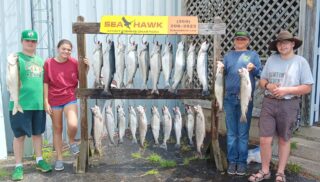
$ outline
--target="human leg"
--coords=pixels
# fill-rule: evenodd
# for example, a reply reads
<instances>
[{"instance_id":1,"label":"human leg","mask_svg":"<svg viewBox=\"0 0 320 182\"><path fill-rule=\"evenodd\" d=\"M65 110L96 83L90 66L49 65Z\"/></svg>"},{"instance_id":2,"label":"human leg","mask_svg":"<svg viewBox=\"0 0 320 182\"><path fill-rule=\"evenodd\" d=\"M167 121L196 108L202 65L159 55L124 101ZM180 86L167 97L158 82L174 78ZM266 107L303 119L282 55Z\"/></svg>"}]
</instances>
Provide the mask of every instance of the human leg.
<instances>
[{"instance_id":1,"label":"human leg","mask_svg":"<svg viewBox=\"0 0 320 182\"><path fill-rule=\"evenodd\" d=\"M52 109L51 120L52 118L53 136L53 142L56 153L56 159L58 160L62 160L62 133L63 129L62 120L62 109Z\"/></svg>"},{"instance_id":2,"label":"human leg","mask_svg":"<svg viewBox=\"0 0 320 182\"><path fill-rule=\"evenodd\" d=\"M226 96L224 100L224 107L226 118L227 138L227 157L229 165L227 173L231 174L235 174L236 172L236 166L238 158L238 152L237 148L238 138L238 121L240 117L240 109L239 102L236 97L232 96Z\"/></svg>"},{"instance_id":3,"label":"human leg","mask_svg":"<svg viewBox=\"0 0 320 182\"><path fill-rule=\"evenodd\" d=\"M238 135L239 140L238 144L239 158L237 162L238 169L237 170L237 174L240 175L245 175L246 173L247 167L248 149L249 132L251 123L251 119L253 106L252 101L250 101L248 106L248 110L246 114L247 121L245 122L241 122L239 119L238 127L239 137Z\"/></svg>"},{"instance_id":4,"label":"human leg","mask_svg":"<svg viewBox=\"0 0 320 182\"><path fill-rule=\"evenodd\" d=\"M75 103L73 104L69 104L64 107L64 113L67 119L68 132L69 142L71 144L75 143L74 142L75 137L77 133L78 125L78 119L77 104Z\"/></svg>"}]
</instances>

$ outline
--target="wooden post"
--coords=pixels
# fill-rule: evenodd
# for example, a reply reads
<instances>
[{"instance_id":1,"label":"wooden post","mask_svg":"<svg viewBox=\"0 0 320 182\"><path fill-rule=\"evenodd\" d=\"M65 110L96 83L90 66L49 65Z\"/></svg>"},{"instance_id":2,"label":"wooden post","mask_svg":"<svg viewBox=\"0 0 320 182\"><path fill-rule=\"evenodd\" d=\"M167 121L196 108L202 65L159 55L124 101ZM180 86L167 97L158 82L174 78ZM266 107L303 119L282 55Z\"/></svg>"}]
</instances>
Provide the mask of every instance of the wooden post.
<instances>
[{"instance_id":1,"label":"wooden post","mask_svg":"<svg viewBox=\"0 0 320 182\"><path fill-rule=\"evenodd\" d=\"M214 94L214 86L213 84L212 89L211 114L211 120L212 118L211 127L211 156L214 160L217 168L220 171L224 171L224 167L220 148L219 143L218 137L219 119L217 114L218 108ZM221 35L219 34L215 34L214 37L214 44L213 42L214 48L213 46L214 59L212 63L213 72L214 78L212 79L215 79L216 65L216 61L220 61L221 55ZM215 17L214 19L214 23L222 23L222 21L220 17Z\"/></svg>"},{"instance_id":2,"label":"wooden post","mask_svg":"<svg viewBox=\"0 0 320 182\"><path fill-rule=\"evenodd\" d=\"M82 97L81 99L80 97L80 108L81 134L81 138L80 153L77 159L76 169L76 173L85 173L87 169L88 165L89 151L88 132L87 111L87 99ZM85 35L83 34L77 34L77 47L78 51L79 69L79 88L87 88L87 83L86 66L83 60L86 56L86 46ZM80 22L84 22L84 18L82 16L78 16L77 20L80 24Z\"/></svg>"}]
</instances>

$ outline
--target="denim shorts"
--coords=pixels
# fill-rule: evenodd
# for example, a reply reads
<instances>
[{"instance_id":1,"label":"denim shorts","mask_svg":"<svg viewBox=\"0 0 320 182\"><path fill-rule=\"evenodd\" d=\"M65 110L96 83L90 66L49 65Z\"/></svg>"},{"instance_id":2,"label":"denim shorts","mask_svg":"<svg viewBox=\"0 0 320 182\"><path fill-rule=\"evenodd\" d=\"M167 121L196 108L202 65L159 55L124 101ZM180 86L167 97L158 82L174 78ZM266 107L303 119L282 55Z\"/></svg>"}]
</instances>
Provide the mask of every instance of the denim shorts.
<instances>
[{"instance_id":1,"label":"denim shorts","mask_svg":"<svg viewBox=\"0 0 320 182\"><path fill-rule=\"evenodd\" d=\"M18 112L14 115L12 115L12 111L11 110L9 114L10 116L10 122L13 133L16 138L27 135L29 137L31 137L31 135L40 135L45 132L46 122L46 114L44 110L25 110L22 112L24 113Z\"/></svg>"},{"instance_id":2,"label":"denim shorts","mask_svg":"<svg viewBox=\"0 0 320 182\"><path fill-rule=\"evenodd\" d=\"M73 100L75 101L71 101L67 103L57 106L51 106L51 109L56 110L60 110L67 106L72 104L76 104L77 102L77 100Z\"/></svg>"}]
</instances>

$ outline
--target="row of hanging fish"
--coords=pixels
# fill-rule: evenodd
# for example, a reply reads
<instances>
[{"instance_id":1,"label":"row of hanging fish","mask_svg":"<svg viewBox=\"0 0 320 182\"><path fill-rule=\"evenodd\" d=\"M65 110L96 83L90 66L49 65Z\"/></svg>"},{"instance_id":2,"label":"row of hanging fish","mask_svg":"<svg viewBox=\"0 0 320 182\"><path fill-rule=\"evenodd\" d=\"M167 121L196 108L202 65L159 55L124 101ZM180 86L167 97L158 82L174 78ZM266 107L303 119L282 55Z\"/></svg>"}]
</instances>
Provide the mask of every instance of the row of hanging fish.
<instances>
[{"instance_id":1,"label":"row of hanging fish","mask_svg":"<svg viewBox=\"0 0 320 182\"><path fill-rule=\"evenodd\" d=\"M191 86L195 67L199 79L203 89L203 95L209 95L208 84L208 70L207 72L208 64L208 51L209 43L203 42L198 53L198 57L196 59L195 44L190 44L187 53L185 50L185 44L182 40L178 45L174 61L173 47L170 42L165 44L163 51L162 50L162 45L157 41L155 42L151 53L149 53L149 43L145 41L141 43L139 53L138 50L138 46L135 42L131 42L126 53L126 45L119 41L116 50L113 41L109 40L107 42L106 49L103 50L102 43L98 41L95 49L93 53L93 59L92 66L95 78L94 87L99 88L103 87L106 93L110 95L110 88L134 88L134 78L139 67L142 80L141 81L141 89L148 90L147 83L150 78L152 82L152 94L159 94L158 88L158 84L161 72L162 72L165 84L164 88L173 93L175 93L184 75L186 76L186 85L190 87ZM127 82L124 84L124 79L125 69L127 73Z\"/></svg>"},{"instance_id":2,"label":"row of hanging fish","mask_svg":"<svg viewBox=\"0 0 320 182\"><path fill-rule=\"evenodd\" d=\"M240 96L239 94L241 109L241 114L240 121L243 122L247 122L246 114L247 112L249 103L251 99L252 88L250 79L249 72L246 68L242 68L238 70L238 71L240 78ZM219 106L219 110L222 111L223 106L224 92L224 66L222 62L221 61L217 61L217 68L215 78L215 95L217 102Z\"/></svg>"},{"instance_id":3,"label":"row of hanging fish","mask_svg":"<svg viewBox=\"0 0 320 182\"><path fill-rule=\"evenodd\" d=\"M171 131L174 130L176 141L175 147L180 149L180 144L183 120L179 107L172 107L173 116L167 106L162 106L162 121L157 106L152 106L151 113L150 123L155 145L167 150L167 142L171 135ZM124 110L122 106L117 106L117 118L114 117L112 110L112 106L106 106L101 112L98 106L91 108L94 118L94 137L96 150L101 151L102 146L101 141L103 134L104 128L106 125L106 129L111 146L115 144L114 136L116 128L118 128L119 138L119 144L123 143L123 137L125 136L126 124L126 118ZM190 146L193 146L193 136L195 133L196 146L197 152L201 155L201 148L206 134L205 127L205 118L201 106L198 105L193 107L187 105L185 106L186 118L185 125ZM139 132L139 144L143 148L148 127L148 119L146 115L146 108L140 105L136 107L130 106L128 108L129 113L128 120L128 125L132 135L132 143L137 143L136 133ZM161 123L162 123L163 139L161 145L159 139Z\"/></svg>"}]
</instances>

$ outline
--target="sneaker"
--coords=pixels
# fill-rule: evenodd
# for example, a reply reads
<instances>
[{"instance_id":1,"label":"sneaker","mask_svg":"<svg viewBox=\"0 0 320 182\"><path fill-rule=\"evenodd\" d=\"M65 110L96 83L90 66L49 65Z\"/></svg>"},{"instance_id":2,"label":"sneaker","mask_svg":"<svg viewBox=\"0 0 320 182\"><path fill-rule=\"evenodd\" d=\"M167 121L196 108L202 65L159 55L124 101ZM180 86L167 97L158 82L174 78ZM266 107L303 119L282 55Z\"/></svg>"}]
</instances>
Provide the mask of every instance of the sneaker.
<instances>
[{"instance_id":1,"label":"sneaker","mask_svg":"<svg viewBox=\"0 0 320 182\"><path fill-rule=\"evenodd\" d=\"M236 164L229 164L229 166L227 170L227 173L231 175L235 175L236 173Z\"/></svg>"},{"instance_id":2,"label":"sneaker","mask_svg":"<svg viewBox=\"0 0 320 182\"><path fill-rule=\"evenodd\" d=\"M64 170L64 165L62 160L57 160L55 163L55 169L56 171L60 171Z\"/></svg>"},{"instance_id":3,"label":"sneaker","mask_svg":"<svg viewBox=\"0 0 320 182\"><path fill-rule=\"evenodd\" d=\"M76 143L74 143L70 145L70 152L74 155L76 155L80 153L79 147L78 147Z\"/></svg>"},{"instance_id":4,"label":"sneaker","mask_svg":"<svg viewBox=\"0 0 320 182\"><path fill-rule=\"evenodd\" d=\"M247 169L246 165L238 165L237 168L236 174L242 176L246 174L247 170Z\"/></svg>"},{"instance_id":5,"label":"sneaker","mask_svg":"<svg viewBox=\"0 0 320 182\"><path fill-rule=\"evenodd\" d=\"M52 171L52 167L46 162L43 160L41 160L37 163L36 168L36 169L41 171L42 172L48 172Z\"/></svg>"},{"instance_id":6,"label":"sneaker","mask_svg":"<svg viewBox=\"0 0 320 182\"><path fill-rule=\"evenodd\" d=\"M12 173L12 180L15 181L19 181L23 179L23 173L24 175L23 168L22 166L18 166L17 168L16 166Z\"/></svg>"}]
</instances>

